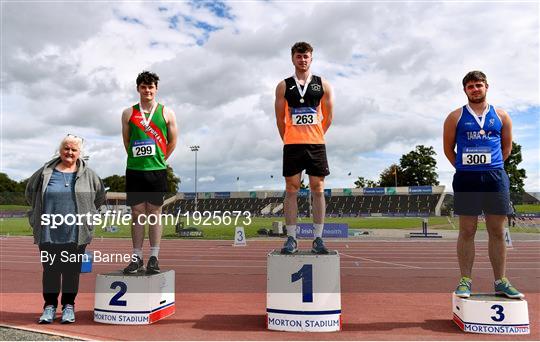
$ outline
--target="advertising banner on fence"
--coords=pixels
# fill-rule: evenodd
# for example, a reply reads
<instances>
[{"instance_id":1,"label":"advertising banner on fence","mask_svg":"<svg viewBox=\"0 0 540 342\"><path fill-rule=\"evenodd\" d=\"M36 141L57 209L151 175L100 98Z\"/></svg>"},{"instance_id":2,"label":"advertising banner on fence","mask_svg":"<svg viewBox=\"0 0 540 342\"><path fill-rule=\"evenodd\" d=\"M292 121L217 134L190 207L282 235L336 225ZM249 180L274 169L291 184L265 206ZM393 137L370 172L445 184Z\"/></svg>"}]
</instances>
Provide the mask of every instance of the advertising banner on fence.
<instances>
[{"instance_id":1,"label":"advertising banner on fence","mask_svg":"<svg viewBox=\"0 0 540 342\"><path fill-rule=\"evenodd\" d=\"M430 186L410 186L409 189L409 194L431 194L432 192L432 187Z\"/></svg>"},{"instance_id":2,"label":"advertising banner on fence","mask_svg":"<svg viewBox=\"0 0 540 342\"><path fill-rule=\"evenodd\" d=\"M324 223L323 238L348 238L348 224L340 223ZM297 223L298 228L297 233L297 238L308 238L312 239L314 237L313 230L313 224L309 223Z\"/></svg>"},{"instance_id":3,"label":"advertising banner on fence","mask_svg":"<svg viewBox=\"0 0 540 342\"><path fill-rule=\"evenodd\" d=\"M385 193L385 188L383 187L379 187L381 188L363 188L363 193L366 195L384 195Z\"/></svg>"}]
</instances>

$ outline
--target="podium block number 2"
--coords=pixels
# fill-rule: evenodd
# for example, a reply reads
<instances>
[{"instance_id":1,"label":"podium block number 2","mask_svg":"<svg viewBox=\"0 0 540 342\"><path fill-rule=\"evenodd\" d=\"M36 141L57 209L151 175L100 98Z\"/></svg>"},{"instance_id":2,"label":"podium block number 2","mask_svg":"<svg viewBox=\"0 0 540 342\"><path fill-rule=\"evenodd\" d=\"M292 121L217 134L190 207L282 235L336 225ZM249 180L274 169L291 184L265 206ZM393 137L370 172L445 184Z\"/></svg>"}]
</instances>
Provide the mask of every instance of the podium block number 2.
<instances>
[{"instance_id":1,"label":"podium block number 2","mask_svg":"<svg viewBox=\"0 0 540 342\"><path fill-rule=\"evenodd\" d=\"M291 282L293 283L299 280L302 280L302 302L306 302L313 303L313 285L312 278L313 280L312 264L305 264L299 271L291 275Z\"/></svg>"},{"instance_id":2,"label":"podium block number 2","mask_svg":"<svg viewBox=\"0 0 540 342\"><path fill-rule=\"evenodd\" d=\"M116 282L111 283L110 289L115 289L119 287L120 289L111 299L109 303L109 305L114 306L127 306L127 301L125 300L119 300L127 291L127 286L124 282L118 281L114 281Z\"/></svg>"},{"instance_id":3,"label":"podium block number 2","mask_svg":"<svg viewBox=\"0 0 540 342\"><path fill-rule=\"evenodd\" d=\"M493 321L500 322L504 320L505 318L505 316L503 312L504 309L503 306L499 305L495 305L491 306L491 309L495 310L495 316L491 316L491 318Z\"/></svg>"}]
</instances>

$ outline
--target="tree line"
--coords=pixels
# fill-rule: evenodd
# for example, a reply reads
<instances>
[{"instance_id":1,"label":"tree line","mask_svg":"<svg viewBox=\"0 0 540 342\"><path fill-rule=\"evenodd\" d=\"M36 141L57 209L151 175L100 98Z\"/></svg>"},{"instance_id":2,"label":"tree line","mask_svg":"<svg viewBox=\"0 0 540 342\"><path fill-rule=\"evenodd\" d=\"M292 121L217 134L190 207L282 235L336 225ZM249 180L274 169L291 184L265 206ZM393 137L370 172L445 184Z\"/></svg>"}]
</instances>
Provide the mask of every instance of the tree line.
<instances>
[{"instance_id":1,"label":"tree line","mask_svg":"<svg viewBox=\"0 0 540 342\"><path fill-rule=\"evenodd\" d=\"M28 179L25 179L18 182L9 178L9 176L5 173L0 173L0 204L6 204L27 205L24 195ZM125 192L125 175L114 175L103 178L104 185L109 192ZM172 167L168 166L167 169L167 180L169 192L171 194L177 193L181 182L180 178L175 175Z\"/></svg>"},{"instance_id":2,"label":"tree line","mask_svg":"<svg viewBox=\"0 0 540 342\"><path fill-rule=\"evenodd\" d=\"M398 163L393 163L381 172L378 180L372 180L359 176L354 183L355 188L429 185L434 186L439 185L435 156L436 152L432 146L417 145L414 150L402 155ZM510 192L514 203L519 203L524 191L524 180L526 176L526 171L518 166L522 161L521 145L512 142L512 151L504 166L510 180ZM0 204L16 204L25 205L24 193L28 179L17 182L4 173L0 173ZM102 179L109 192L125 192L125 175L113 175ZM175 175L173 169L168 165L167 170L167 179L170 193L176 193L181 182L180 178ZM308 188L303 183L303 188Z\"/></svg>"},{"instance_id":3,"label":"tree line","mask_svg":"<svg viewBox=\"0 0 540 342\"><path fill-rule=\"evenodd\" d=\"M435 156L437 155L432 146L417 145L414 150L402 155L398 163L393 163L381 172L378 180L371 180L361 176L360 175L354 183L355 188L374 187L415 186L423 185L434 186L439 185ZM504 167L510 179L510 191L513 203L520 203L524 191L524 180L526 177L526 170L518 166L522 161L521 145L512 141L512 150L510 155L504 163Z\"/></svg>"},{"instance_id":4,"label":"tree line","mask_svg":"<svg viewBox=\"0 0 540 342\"><path fill-rule=\"evenodd\" d=\"M434 157L437 154L432 146L427 147L423 145L417 145L415 149L405 154L400 158L399 163L393 163L381 172L378 180L371 180L360 176L354 183L356 188L373 187L413 186L424 185L439 185L438 176L436 172L436 161Z\"/></svg>"}]
</instances>

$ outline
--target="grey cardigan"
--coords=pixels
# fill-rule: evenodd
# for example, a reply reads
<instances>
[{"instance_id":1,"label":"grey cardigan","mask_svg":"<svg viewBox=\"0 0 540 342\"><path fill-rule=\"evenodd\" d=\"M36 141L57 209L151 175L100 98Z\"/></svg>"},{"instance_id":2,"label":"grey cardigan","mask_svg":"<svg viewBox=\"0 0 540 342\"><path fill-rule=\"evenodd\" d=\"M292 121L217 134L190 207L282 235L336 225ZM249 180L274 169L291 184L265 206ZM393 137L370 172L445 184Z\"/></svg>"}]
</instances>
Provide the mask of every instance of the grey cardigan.
<instances>
[{"instance_id":1,"label":"grey cardigan","mask_svg":"<svg viewBox=\"0 0 540 342\"><path fill-rule=\"evenodd\" d=\"M88 168L84 160L80 159L77 161L78 167L75 182L75 197L77 213L84 215L88 213L95 214L98 212L98 208L105 202L105 189L102 181L92 169ZM54 169L61 161L59 157L47 162L47 163L30 177L26 188L25 195L27 202L31 205L31 209L28 214L30 226L33 228L34 243L39 244L41 240L41 220L43 197L51 176ZM78 226L79 230L78 237L78 245L88 244L92 239L94 227L83 219L83 225Z\"/></svg>"}]
</instances>

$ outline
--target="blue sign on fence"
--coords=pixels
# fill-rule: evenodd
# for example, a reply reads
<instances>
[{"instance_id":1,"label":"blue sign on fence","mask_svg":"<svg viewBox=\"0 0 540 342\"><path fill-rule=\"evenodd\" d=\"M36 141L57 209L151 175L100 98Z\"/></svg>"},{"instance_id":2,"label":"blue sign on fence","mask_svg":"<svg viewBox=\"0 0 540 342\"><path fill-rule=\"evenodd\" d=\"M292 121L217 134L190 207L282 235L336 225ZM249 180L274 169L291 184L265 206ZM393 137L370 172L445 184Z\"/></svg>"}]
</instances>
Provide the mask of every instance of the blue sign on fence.
<instances>
[{"instance_id":1,"label":"blue sign on fence","mask_svg":"<svg viewBox=\"0 0 540 342\"><path fill-rule=\"evenodd\" d=\"M409 194L431 194L432 192L432 187L430 186L410 186L409 189Z\"/></svg>"},{"instance_id":2,"label":"blue sign on fence","mask_svg":"<svg viewBox=\"0 0 540 342\"><path fill-rule=\"evenodd\" d=\"M223 199L230 198L230 192L215 192L214 194L214 198L219 198Z\"/></svg>"},{"instance_id":3,"label":"blue sign on fence","mask_svg":"<svg viewBox=\"0 0 540 342\"><path fill-rule=\"evenodd\" d=\"M323 238L348 238L348 224L340 223L325 223L323 233ZM308 238L312 239L314 237L313 230L313 224L309 223L298 223L297 238Z\"/></svg>"},{"instance_id":4,"label":"blue sign on fence","mask_svg":"<svg viewBox=\"0 0 540 342\"><path fill-rule=\"evenodd\" d=\"M366 195L384 195L385 193L385 189L384 187L381 187L377 188L363 188L363 193Z\"/></svg>"},{"instance_id":5,"label":"blue sign on fence","mask_svg":"<svg viewBox=\"0 0 540 342\"><path fill-rule=\"evenodd\" d=\"M195 199L195 193L193 192L188 192L184 193L184 199Z\"/></svg>"},{"instance_id":6,"label":"blue sign on fence","mask_svg":"<svg viewBox=\"0 0 540 342\"><path fill-rule=\"evenodd\" d=\"M429 217L429 212L409 212L404 216L409 217Z\"/></svg>"}]
</instances>

